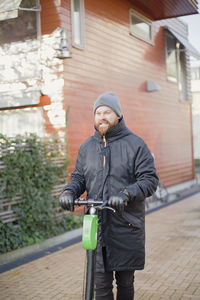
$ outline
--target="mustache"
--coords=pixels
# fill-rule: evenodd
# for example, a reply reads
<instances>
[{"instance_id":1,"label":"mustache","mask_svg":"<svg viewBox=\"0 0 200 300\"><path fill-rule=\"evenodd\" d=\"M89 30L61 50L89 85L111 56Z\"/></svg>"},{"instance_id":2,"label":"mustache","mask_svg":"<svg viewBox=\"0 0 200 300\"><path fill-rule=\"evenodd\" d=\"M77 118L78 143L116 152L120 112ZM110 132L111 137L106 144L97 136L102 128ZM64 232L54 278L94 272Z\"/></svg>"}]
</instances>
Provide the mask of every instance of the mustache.
<instances>
[{"instance_id":1,"label":"mustache","mask_svg":"<svg viewBox=\"0 0 200 300\"><path fill-rule=\"evenodd\" d=\"M105 120L102 120L97 123L99 124L101 125L102 124L110 124L109 121Z\"/></svg>"}]
</instances>

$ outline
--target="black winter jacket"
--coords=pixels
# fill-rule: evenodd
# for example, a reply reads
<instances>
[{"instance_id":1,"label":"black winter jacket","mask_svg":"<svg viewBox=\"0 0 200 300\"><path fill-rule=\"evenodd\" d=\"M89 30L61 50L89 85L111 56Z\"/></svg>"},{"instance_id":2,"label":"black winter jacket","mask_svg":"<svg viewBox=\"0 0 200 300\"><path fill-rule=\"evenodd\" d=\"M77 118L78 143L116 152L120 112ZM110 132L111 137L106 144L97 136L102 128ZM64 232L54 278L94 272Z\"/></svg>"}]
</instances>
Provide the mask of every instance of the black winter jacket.
<instances>
[{"instance_id":1,"label":"black winter jacket","mask_svg":"<svg viewBox=\"0 0 200 300\"><path fill-rule=\"evenodd\" d=\"M94 135L86 140L81 146L79 150L74 171L69 182L63 190L69 190L73 192L77 198L87 190L87 199L106 200L111 196L123 191L129 195L130 200L122 213L105 210L101 211L99 218L99 229L97 255L97 271L136 270L143 269L145 261L145 198L150 196L156 189L158 183L158 179L154 165L154 160L147 146L142 139L135 135L126 127L123 118L119 123L106 132L106 144L97 130Z\"/></svg>"}]
</instances>

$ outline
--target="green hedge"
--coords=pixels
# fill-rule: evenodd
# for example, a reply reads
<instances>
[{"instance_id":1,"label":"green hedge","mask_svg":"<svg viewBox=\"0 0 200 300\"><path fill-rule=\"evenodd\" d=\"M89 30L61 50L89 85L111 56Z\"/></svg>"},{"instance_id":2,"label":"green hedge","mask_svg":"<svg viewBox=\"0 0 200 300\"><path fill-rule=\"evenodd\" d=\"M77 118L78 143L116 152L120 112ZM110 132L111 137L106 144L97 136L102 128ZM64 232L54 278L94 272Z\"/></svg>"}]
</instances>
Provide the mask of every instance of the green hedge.
<instances>
[{"instance_id":1,"label":"green hedge","mask_svg":"<svg viewBox=\"0 0 200 300\"><path fill-rule=\"evenodd\" d=\"M52 194L52 187L61 183L61 179L66 177L66 160L61 165L57 166L53 159L61 154L59 148L59 141L54 139L52 145L52 141L46 142L41 141L36 135L27 135L24 137L18 137L14 139L9 139L1 135L0 138L0 164L5 167L0 169L0 184L1 196L12 201L12 198L19 194L22 195L22 202L17 205L12 205L12 209L16 212L19 218L16 222L4 223L0 220L0 253L4 253L17 248L40 242L50 237L57 235L74 228L80 227L82 223L82 216L76 215L66 215L62 214L58 219L56 216L56 208L58 208L58 200ZM6 208L1 206L0 211Z\"/></svg>"}]
</instances>

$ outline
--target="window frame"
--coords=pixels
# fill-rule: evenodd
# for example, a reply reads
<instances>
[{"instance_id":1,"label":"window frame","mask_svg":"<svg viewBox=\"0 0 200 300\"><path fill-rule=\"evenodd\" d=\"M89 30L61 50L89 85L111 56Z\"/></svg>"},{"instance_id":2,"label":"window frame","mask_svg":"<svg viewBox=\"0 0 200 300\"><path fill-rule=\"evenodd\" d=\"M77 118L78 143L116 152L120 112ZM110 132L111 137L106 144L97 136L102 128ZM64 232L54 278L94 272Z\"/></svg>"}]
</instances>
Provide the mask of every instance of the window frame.
<instances>
[{"instance_id":1,"label":"window frame","mask_svg":"<svg viewBox=\"0 0 200 300\"><path fill-rule=\"evenodd\" d=\"M154 44L153 37L153 22L149 19L144 16L133 9L131 7L129 10L129 18L130 30L130 34L152 45ZM144 23L148 25L150 29L149 32L150 37L149 39L135 32L134 32L133 28L134 24L132 24L132 17L136 17L136 18L141 20Z\"/></svg>"},{"instance_id":2,"label":"window frame","mask_svg":"<svg viewBox=\"0 0 200 300\"><path fill-rule=\"evenodd\" d=\"M166 68L167 80L169 81L177 84L178 82L178 60L176 44L177 39L171 34L167 32L165 34L165 41L166 47L165 45L166 61ZM175 76L170 76L169 71L169 52L172 51L175 57ZM168 38L173 39L175 46L171 51L170 47L169 49Z\"/></svg>"},{"instance_id":3,"label":"window frame","mask_svg":"<svg viewBox=\"0 0 200 300\"><path fill-rule=\"evenodd\" d=\"M188 80L187 71L187 64L186 60L187 60L186 54L186 50L185 46L181 44L179 40L172 34L171 33L166 31L165 34L165 39L166 47L165 45L166 61L166 70L167 80L172 83L175 83L178 87L180 99L181 102L185 103L189 101L188 98L188 91L187 84ZM168 46L168 42L167 37L168 37L174 40L174 42L175 46L173 50L175 54L175 60L176 76L173 78L169 76L168 69L168 64L169 52L170 50Z\"/></svg>"},{"instance_id":4,"label":"window frame","mask_svg":"<svg viewBox=\"0 0 200 300\"><path fill-rule=\"evenodd\" d=\"M84 7L84 0L78 0L80 4L80 9L79 20L80 24L79 28L80 42L77 42L76 39L75 33L75 29L76 23L75 25L74 8L74 1L78 1L76 0L71 0L71 17L72 35L72 46L74 47L82 50L85 49L85 44L84 23L85 16Z\"/></svg>"}]
</instances>

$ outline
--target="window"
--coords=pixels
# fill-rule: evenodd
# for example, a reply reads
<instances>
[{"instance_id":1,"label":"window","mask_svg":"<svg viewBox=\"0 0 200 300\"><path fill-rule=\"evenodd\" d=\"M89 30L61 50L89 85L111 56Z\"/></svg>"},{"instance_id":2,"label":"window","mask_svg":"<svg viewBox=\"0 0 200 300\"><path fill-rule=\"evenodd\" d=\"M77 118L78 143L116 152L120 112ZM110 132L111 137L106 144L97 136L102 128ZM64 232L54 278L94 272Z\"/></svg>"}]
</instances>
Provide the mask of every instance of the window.
<instances>
[{"instance_id":1,"label":"window","mask_svg":"<svg viewBox=\"0 0 200 300\"><path fill-rule=\"evenodd\" d=\"M34 108L31 108L17 109L0 111L0 120L1 118L0 127L0 132L4 135L8 136L13 137L17 135L23 135L27 133L34 133L41 137L45 136L44 135L44 121L42 109L43 108L37 107Z\"/></svg>"},{"instance_id":2,"label":"window","mask_svg":"<svg viewBox=\"0 0 200 300\"><path fill-rule=\"evenodd\" d=\"M80 49L84 49L84 0L71 0L71 9L72 27L72 45L75 47Z\"/></svg>"},{"instance_id":3,"label":"window","mask_svg":"<svg viewBox=\"0 0 200 300\"><path fill-rule=\"evenodd\" d=\"M192 80L200 80L200 67L193 67L191 71L191 76Z\"/></svg>"},{"instance_id":4,"label":"window","mask_svg":"<svg viewBox=\"0 0 200 300\"><path fill-rule=\"evenodd\" d=\"M172 81L173 82L177 82L177 61L176 44L176 39L170 35L167 34L166 36L167 52L167 59L166 57L167 63L167 76L168 80Z\"/></svg>"},{"instance_id":5,"label":"window","mask_svg":"<svg viewBox=\"0 0 200 300\"><path fill-rule=\"evenodd\" d=\"M34 0L22 0L18 12L18 14L16 18L4 19L4 20L0 22L0 39L1 45L8 43L15 42L20 42L24 41L28 39L36 39L37 37L38 32L37 24L37 20L40 16L38 12L37 14L37 8L35 11L35 7L38 7L38 1Z\"/></svg>"},{"instance_id":6,"label":"window","mask_svg":"<svg viewBox=\"0 0 200 300\"><path fill-rule=\"evenodd\" d=\"M152 22L143 16L132 9L129 10L130 22L130 33L135 36L143 40L152 44L153 43L152 30Z\"/></svg>"},{"instance_id":7,"label":"window","mask_svg":"<svg viewBox=\"0 0 200 300\"><path fill-rule=\"evenodd\" d=\"M17 1L7 0L7 4L13 5L13 7L16 11L14 16L7 11L9 7L4 7L4 15L1 15L0 28L0 104L0 108L25 106L28 105L34 105L39 103L41 94L38 85L41 79L41 72L38 52L40 45L39 36L40 38L40 5L39 0L27 0ZM14 7L16 1L18 5Z\"/></svg>"},{"instance_id":8,"label":"window","mask_svg":"<svg viewBox=\"0 0 200 300\"><path fill-rule=\"evenodd\" d=\"M180 97L181 101L186 101L187 99L187 82L186 61L185 48L176 38L176 37L167 32L166 35L166 59L167 75L167 79L172 82L174 82L178 84L178 88L180 93Z\"/></svg>"}]
</instances>

